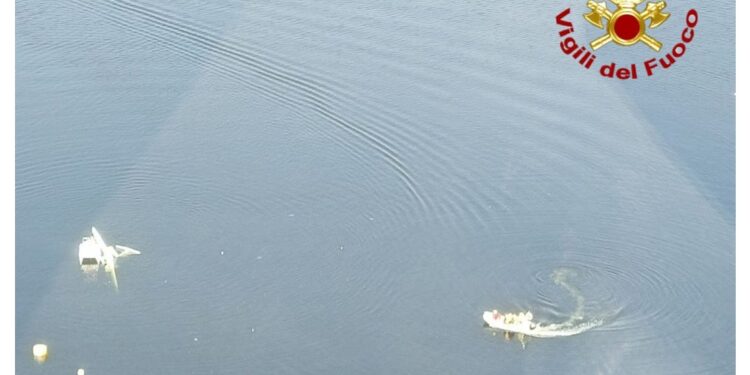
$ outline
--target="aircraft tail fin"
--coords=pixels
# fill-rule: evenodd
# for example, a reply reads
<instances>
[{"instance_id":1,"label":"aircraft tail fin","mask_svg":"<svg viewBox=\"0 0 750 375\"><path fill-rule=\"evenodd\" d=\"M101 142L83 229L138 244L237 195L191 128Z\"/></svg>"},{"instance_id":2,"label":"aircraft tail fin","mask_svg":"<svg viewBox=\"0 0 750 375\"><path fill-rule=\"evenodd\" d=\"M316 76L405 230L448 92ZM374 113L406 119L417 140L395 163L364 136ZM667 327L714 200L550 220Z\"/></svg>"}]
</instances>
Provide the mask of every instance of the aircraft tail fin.
<instances>
[{"instance_id":1,"label":"aircraft tail fin","mask_svg":"<svg viewBox=\"0 0 750 375\"><path fill-rule=\"evenodd\" d=\"M92 226L92 233L95 241L99 247L103 248L107 247L107 246L99 232L97 231L95 227Z\"/></svg>"}]
</instances>

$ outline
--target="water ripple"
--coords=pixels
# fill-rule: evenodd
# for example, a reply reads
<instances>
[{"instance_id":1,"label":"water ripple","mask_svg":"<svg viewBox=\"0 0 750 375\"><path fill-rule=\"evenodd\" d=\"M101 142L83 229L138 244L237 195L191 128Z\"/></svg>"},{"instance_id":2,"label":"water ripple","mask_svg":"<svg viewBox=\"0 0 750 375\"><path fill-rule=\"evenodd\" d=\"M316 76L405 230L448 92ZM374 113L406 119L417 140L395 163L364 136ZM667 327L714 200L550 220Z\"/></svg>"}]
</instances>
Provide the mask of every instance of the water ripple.
<instances>
[{"instance_id":1,"label":"water ripple","mask_svg":"<svg viewBox=\"0 0 750 375\"><path fill-rule=\"evenodd\" d=\"M311 79L309 74L299 73L282 63L252 52L243 46L220 36L208 29L198 27L172 14L166 14L154 7L150 7L127 1L106 2L107 9L99 9L88 3L77 2L78 5L109 19L130 30L156 39L200 62L224 75L238 79L272 100L290 106L297 111L303 109L310 110L376 150L398 174L413 198L424 208L425 204L409 171L393 145L394 139L342 116L332 109L336 101L331 89ZM151 28L136 28L132 23L134 15L140 17ZM349 142L338 141L338 143L350 149ZM295 95L281 94L285 90L291 90ZM252 77L261 78L260 82L251 79ZM205 55L210 55L212 59L207 59Z\"/></svg>"}]
</instances>

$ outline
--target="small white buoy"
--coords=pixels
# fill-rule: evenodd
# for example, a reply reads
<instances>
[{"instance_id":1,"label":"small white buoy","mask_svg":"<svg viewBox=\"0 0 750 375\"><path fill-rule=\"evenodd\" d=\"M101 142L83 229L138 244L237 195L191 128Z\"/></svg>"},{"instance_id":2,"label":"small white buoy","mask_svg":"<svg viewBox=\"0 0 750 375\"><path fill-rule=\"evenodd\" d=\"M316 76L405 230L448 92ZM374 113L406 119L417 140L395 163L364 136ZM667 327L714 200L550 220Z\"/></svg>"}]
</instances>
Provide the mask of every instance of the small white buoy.
<instances>
[{"instance_id":1,"label":"small white buoy","mask_svg":"<svg viewBox=\"0 0 750 375\"><path fill-rule=\"evenodd\" d=\"M45 362L48 356L48 350L47 345L43 344L35 344L32 348L33 357L37 362L41 363Z\"/></svg>"},{"instance_id":2,"label":"small white buoy","mask_svg":"<svg viewBox=\"0 0 750 375\"><path fill-rule=\"evenodd\" d=\"M220 254L223 255L224 255L224 251L221 251Z\"/></svg>"},{"instance_id":3,"label":"small white buoy","mask_svg":"<svg viewBox=\"0 0 750 375\"><path fill-rule=\"evenodd\" d=\"M194 337L194 342L197 342L198 341L198 337Z\"/></svg>"},{"instance_id":4,"label":"small white buoy","mask_svg":"<svg viewBox=\"0 0 750 375\"><path fill-rule=\"evenodd\" d=\"M77 371L77 375L85 375L85 370L83 368L79 368Z\"/></svg>"}]
</instances>

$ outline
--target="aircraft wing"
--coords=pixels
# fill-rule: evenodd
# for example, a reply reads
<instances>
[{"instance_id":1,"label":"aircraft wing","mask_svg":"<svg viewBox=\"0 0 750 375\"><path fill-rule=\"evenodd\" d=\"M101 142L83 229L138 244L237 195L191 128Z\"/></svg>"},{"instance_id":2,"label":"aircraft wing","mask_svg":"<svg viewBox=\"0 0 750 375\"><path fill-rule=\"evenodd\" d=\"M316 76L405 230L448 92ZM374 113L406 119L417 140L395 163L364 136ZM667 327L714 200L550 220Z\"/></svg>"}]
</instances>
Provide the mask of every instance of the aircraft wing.
<instances>
[{"instance_id":1,"label":"aircraft wing","mask_svg":"<svg viewBox=\"0 0 750 375\"><path fill-rule=\"evenodd\" d=\"M111 267L107 267L109 268L108 270L112 279L112 281L117 291L119 289L116 272L115 269L117 268L113 266Z\"/></svg>"},{"instance_id":2,"label":"aircraft wing","mask_svg":"<svg viewBox=\"0 0 750 375\"><path fill-rule=\"evenodd\" d=\"M118 257L122 257L132 255L138 255L142 253L139 253L141 252L126 246L116 245L115 244L115 248L119 250L121 252L117 254Z\"/></svg>"}]
</instances>

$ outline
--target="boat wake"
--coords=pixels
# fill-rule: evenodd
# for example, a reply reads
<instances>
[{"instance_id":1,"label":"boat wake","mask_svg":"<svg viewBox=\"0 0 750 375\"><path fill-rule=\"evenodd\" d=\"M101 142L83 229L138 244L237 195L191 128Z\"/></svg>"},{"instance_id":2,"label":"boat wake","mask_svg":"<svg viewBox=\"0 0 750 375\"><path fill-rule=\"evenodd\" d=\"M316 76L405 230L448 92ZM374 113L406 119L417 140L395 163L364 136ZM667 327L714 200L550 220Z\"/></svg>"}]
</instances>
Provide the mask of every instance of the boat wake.
<instances>
[{"instance_id":1,"label":"boat wake","mask_svg":"<svg viewBox=\"0 0 750 375\"><path fill-rule=\"evenodd\" d=\"M551 276L554 283L567 291L576 300L576 305L575 309L568 320L560 323L535 323L530 320L526 321L509 322L496 312L485 311L483 318L490 327L500 329L507 332L516 333L528 336L541 338L560 337L570 336L579 334L599 326L603 324L603 319L587 319L584 315L584 307L585 299L579 289L569 282L570 277L575 276L575 271L568 269L558 269L553 272Z\"/></svg>"},{"instance_id":2,"label":"boat wake","mask_svg":"<svg viewBox=\"0 0 750 375\"><path fill-rule=\"evenodd\" d=\"M543 338L558 337L573 336L584 332L601 325L604 321L600 319L593 319L595 320L572 322L567 322L559 324L540 325L532 332L525 333L529 336Z\"/></svg>"},{"instance_id":3,"label":"boat wake","mask_svg":"<svg viewBox=\"0 0 750 375\"><path fill-rule=\"evenodd\" d=\"M545 325L541 325L537 328L544 337L555 337L576 335L601 325L603 324L603 319L591 319L587 320L584 316L584 308L585 300L580 290L569 282L570 278L576 275L575 271L568 269L558 269L553 272L551 276L554 283L567 291L571 297L575 299L576 303L575 309L567 321L560 323Z\"/></svg>"}]
</instances>

